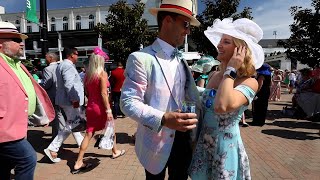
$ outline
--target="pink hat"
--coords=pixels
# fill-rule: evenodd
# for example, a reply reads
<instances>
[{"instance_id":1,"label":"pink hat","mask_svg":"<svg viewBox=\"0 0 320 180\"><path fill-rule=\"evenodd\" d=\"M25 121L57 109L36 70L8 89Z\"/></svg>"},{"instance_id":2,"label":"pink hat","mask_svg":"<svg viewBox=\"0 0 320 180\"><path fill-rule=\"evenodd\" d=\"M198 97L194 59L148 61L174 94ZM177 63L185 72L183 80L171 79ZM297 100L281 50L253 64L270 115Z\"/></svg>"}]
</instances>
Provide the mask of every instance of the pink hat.
<instances>
[{"instance_id":1,"label":"pink hat","mask_svg":"<svg viewBox=\"0 0 320 180\"><path fill-rule=\"evenodd\" d=\"M99 47L95 47L93 51L95 55L99 55L101 56L106 60L104 61L108 61L110 59L108 55L100 48Z\"/></svg>"}]
</instances>

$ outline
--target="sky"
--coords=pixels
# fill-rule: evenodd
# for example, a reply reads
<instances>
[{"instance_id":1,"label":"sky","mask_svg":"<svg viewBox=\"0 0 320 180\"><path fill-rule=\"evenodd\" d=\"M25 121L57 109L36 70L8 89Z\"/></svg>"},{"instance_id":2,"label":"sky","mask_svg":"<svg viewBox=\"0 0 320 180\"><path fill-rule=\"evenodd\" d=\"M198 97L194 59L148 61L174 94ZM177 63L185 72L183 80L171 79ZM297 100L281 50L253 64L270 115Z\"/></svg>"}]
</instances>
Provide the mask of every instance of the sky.
<instances>
[{"instance_id":1,"label":"sky","mask_svg":"<svg viewBox=\"0 0 320 180\"><path fill-rule=\"evenodd\" d=\"M242 11L245 6L252 8L252 13L253 19L262 29L264 33L263 39L285 39L290 37L289 25L293 23L293 18L290 14L289 8L293 6L300 6L304 8L311 8L311 0L251 0L241 0L240 5L238 8L238 11ZM54 9L75 7L86 6L103 5L112 4L118 0L47 0L47 9ZM6 14L7 13L21 12L25 10L25 4L26 0L0 0L0 6L5 7ZM202 12L206 8L201 1L202 0L198 0L198 13ZM276 31L276 36L274 35L274 31ZM39 0L37 0L38 4L39 9ZM130 0L127 1L130 2Z\"/></svg>"}]
</instances>

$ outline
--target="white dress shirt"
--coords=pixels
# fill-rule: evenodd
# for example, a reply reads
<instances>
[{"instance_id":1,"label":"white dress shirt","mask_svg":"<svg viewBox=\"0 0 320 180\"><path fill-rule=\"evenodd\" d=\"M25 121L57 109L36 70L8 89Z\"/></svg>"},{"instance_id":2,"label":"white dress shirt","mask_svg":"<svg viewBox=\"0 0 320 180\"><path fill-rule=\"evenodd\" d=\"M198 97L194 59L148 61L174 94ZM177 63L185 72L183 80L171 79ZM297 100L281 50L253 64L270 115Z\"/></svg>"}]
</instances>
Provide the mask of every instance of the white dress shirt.
<instances>
[{"instance_id":1,"label":"white dress shirt","mask_svg":"<svg viewBox=\"0 0 320 180\"><path fill-rule=\"evenodd\" d=\"M175 56L172 60L171 56L175 48L166 42L159 38L157 38L157 40L160 45L166 56L165 63L168 69L169 67L171 71L171 72L175 72L170 75L172 75L174 79L174 83L172 91L173 92L171 93L176 95L175 100L181 110L182 104L183 100L184 102L185 93L186 73L184 69L183 63L181 63L181 59L176 57ZM159 61L161 60L160 58Z\"/></svg>"}]
</instances>

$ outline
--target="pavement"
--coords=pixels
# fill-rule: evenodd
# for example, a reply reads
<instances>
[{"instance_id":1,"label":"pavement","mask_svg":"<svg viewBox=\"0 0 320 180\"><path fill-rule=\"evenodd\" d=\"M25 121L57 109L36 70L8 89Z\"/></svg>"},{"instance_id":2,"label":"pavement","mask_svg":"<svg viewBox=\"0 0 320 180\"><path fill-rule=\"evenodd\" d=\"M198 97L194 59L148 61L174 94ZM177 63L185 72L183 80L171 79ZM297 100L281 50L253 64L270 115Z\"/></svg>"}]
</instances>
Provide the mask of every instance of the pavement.
<instances>
[{"instance_id":1,"label":"pavement","mask_svg":"<svg viewBox=\"0 0 320 180\"><path fill-rule=\"evenodd\" d=\"M313 122L305 120L297 120L281 113L283 107L291 105L291 95L287 94L283 94L280 102L270 102L267 121L265 126L261 127L254 126L246 127L241 127L241 135L245 145L246 151L249 157L252 179L257 180L262 180L266 179L275 180L290 179L313 180L320 180L320 137L319 133L320 125L318 122ZM99 132L95 136L91 141L85 157L85 161L94 164L86 173L73 175L71 172L79 150L73 136L69 136L62 147L59 152L59 156L62 160L61 162L54 164L45 156L43 150L48 146L51 141L51 127L30 127L28 133L28 139L36 150L38 161L35 173L35 180L62 180L66 179L89 180L141 180L145 179L144 169L139 162L134 151L134 143L132 136L136 130L136 122L128 118L118 118L116 121L117 149L126 149L126 154L116 159L111 159L112 152L108 150L95 149L94 145ZM249 109L247 122L251 121Z\"/></svg>"}]
</instances>

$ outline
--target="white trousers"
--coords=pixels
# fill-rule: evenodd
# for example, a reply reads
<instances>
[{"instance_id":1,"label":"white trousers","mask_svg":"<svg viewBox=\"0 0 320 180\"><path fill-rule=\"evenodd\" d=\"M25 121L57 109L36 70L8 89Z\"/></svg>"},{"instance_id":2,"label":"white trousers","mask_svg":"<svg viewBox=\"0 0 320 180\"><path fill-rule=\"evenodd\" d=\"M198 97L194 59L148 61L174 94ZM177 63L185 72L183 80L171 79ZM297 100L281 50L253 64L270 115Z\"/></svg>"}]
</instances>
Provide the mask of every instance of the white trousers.
<instances>
[{"instance_id":1,"label":"white trousers","mask_svg":"<svg viewBox=\"0 0 320 180\"><path fill-rule=\"evenodd\" d=\"M80 108L74 108L71 106L60 106L63 110L65 113L67 120L66 119L66 124L64 128L58 132L58 134L51 143L48 147L48 149L54 152L58 152L62 144L69 136L72 133L72 134L78 145L80 148L81 143L84 138L80 132L73 132L71 130L73 126L73 123L72 123L75 118L80 115Z\"/></svg>"}]
</instances>

